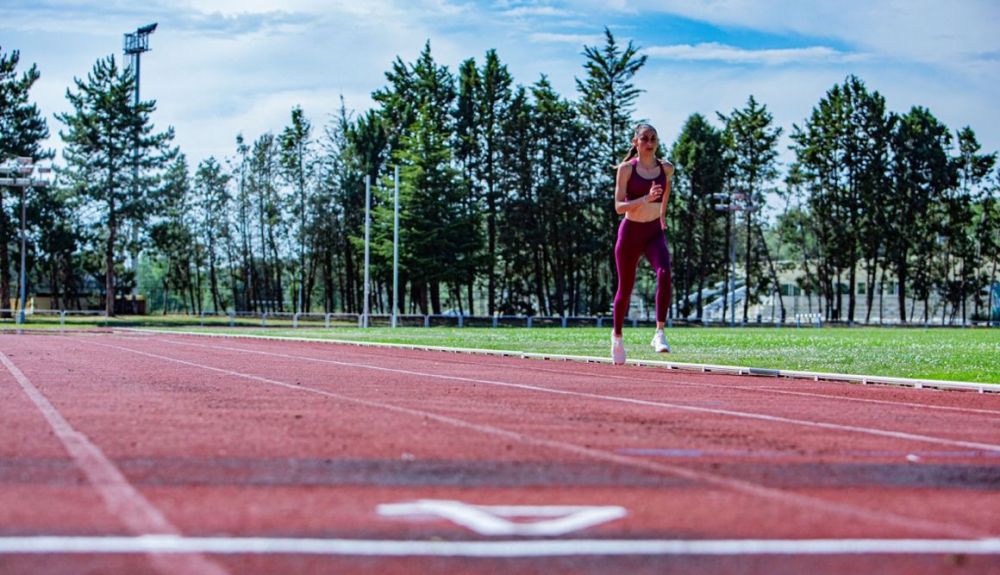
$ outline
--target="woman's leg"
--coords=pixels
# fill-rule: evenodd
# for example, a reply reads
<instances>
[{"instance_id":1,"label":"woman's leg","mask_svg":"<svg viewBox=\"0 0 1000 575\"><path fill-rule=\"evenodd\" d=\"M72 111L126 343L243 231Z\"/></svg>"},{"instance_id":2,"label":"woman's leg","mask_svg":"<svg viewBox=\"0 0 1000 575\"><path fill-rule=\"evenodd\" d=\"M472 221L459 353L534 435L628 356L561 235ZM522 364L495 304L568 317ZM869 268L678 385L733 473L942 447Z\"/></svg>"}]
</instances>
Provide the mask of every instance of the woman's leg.
<instances>
[{"instance_id":1,"label":"woman's leg","mask_svg":"<svg viewBox=\"0 0 1000 575\"><path fill-rule=\"evenodd\" d=\"M645 254L656 274L657 286L655 300L657 328L660 329L664 327L667 315L672 302L672 289L671 258L669 249L663 232L658 230L646 245Z\"/></svg>"},{"instance_id":2,"label":"woman's leg","mask_svg":"<svg viewBox=\"0 0 1000 575\"><path fill-rule=\"evenodd\" d=\"M629 233L629 228L634 226L629 220L623 219L619 227L618 236L615 247L615 255L618 284L613 305L613 331L616 336L621 336L625 315L627 314L634 285L639 257L642 255L642 245L634 232Z\"/></svg>"}]
</instances>

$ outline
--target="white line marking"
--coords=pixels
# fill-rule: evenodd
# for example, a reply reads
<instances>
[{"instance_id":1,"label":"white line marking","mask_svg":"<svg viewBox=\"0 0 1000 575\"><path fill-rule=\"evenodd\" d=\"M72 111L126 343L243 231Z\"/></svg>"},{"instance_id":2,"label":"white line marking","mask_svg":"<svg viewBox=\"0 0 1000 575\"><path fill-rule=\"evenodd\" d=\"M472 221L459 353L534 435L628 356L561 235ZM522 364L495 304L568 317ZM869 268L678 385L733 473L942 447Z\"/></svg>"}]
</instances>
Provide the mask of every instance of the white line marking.
<instances>
[{"instance_id":1,"label":"white line marking","mask_svg":"<svg viewBox=\"0 0 1000 575\"><path fill-rule=\"evenodd\" d=\"M532 445L540 446L604 461L648 470L694 481L707 483L740 493L795 506L934 534L946 533L953 537L978 538L991 535L964 526L910 517L886 511L874 511L849 504L834 502L803 494L768 487L751 482L662 462L631 457L560 441L535 437L484 424L475 423L423 410L355 398L342 394L298 384L292 384L264 377L206 365L120 346L88 341L92 344L214 372L277 386L300 392L306 392L356 404L430 420L460 428L467 429Z\"/></svg>"},{"instance_id":2,"label":"white line marking","mask_svg":"<svg viewBox=\"0 0 1000 575\"><path fill-rule=\"evenodd\" d=\"M657 360L630 360L626 364L637 366L720 374L743 375L765 375L786 378L868 384L893 385L921 389L925 388L966 390L981 393L1000 393L1000 385L989 383L979 383L943 380L916 379L895 377L831 373L721 365L686 363ZM610 364L611 360L606 356L598 357L526 352L522 351L443 347L426 345L371 342L360 342L355 340L323 339L285 336L240 334L241 335L171 330L158 330L139 328L122 328L118 330L142 333L212 337L341 344L359 347L376 347L423 351L435 351L481 355Z\"/></svg>"},{"instance_id":3,"label":"white line marking","mask_svg":"<svg viewBox=\"0 0 1000 575\"><path fill-rule=\"evenodd\" d=\"M805 420L757 413L715 408L702 407L673 403L549 388L540 386L441 374L376 366L368 364L316 358L312 357L220 346L163 340L170 344L234 351L245 353L302 360L422 377L506 387L540 392L654 407L660 407L700 413L705 413L817 428L865 434L884 437L989 451L1000 452L1000 445L947 439L919 434L825 422Z\"/></svg>"},{"instance_id":4,"label":"white line marking","mask_svg":"<svg viewBox=\"0 0 1000 575\"><path fill-rule=\"evenodd\" d=\"M414 502L387 504L377 506L377 512L384 516L435 515L448 519L481 535L498 536L558 536L581 530L627 516L626 508L616 506L498 506L476 505L450 500L420 500ZM514 522L512 518L535 519L531 521Z\"/></svg>"},{"instance_id":5,"label":"white line marking","mask_svg":"<svg viewBox=\"0 0 1000 575\"><path fill-rule=\"evenodd\" d=\"M0 537L0 554L56 554L185 553L227 554L287 554L388 557L403 556L487 558L514 558L588 556L680 556L811 555L930 555L945 554L990 555L1000 554L1000 539L823 539L801 540L621 540L596 539L487 541L439 541L234 537L182 537L170 535L148 535L136 537L62 537L58 536Z\"/></svg>"},{"instance_id":6,"label":"white line marking","mask_svg":"<svg viewBox=\"0 0 1000 575\"><path fill-rule=\"evenodd\" d=\"M110 513L121 520L131 532L139 534L151 533L179 536L180 532L164 515L133 487L119 470L87 436L73 428L52 404L9 359L6 355L0 352L0 361L13 376L25 393L39 410L77 466L87 478L90 484L100 495ZM223 574L228 573L219 566L203 557L195 555L187 557L150 557L158 571L165 573L190 573Z\"/></svg>"},{"instance_id":7,"label":"white line marking","mask_svg":"<svg viewBox=\"0 0 1000 575\"><path fill-rule=\"evenodd\" d=\"M726 385L697 381L682 380L674 377L670 379L637 377L633 374L627 376L603 373L599 374L563 368L555 369L533 366L494 363L488 364L471 360L450 360L450 363L466 365L479 365L485 367L491 367L574 376L605 381L610 379L675 387L724 389L730 392L737 392L791 395L815 397L833 401L849 401L903 407L989 415L1000 417L1000 410L995 410L933 405L910 402L882 400L786 390L770 384L750 385L743 383L732 385ZM732 377L738 377L735 373Z\"/></svg>"},{"instance_id":8,"label":"white line marking","mask_svg":"<svg viewBox=\"0 0 1000 575\"><path fill-rule=\"evenodd\" d=\"M498 363L485 364L471 360L451 360L451 362L466 365L479 365L523 371L527 370L562 375L570 374L575 376L601 380L611 379L660 385L690 388L707 388L724 389L731 392L738 392L794 395L815 397L833 401L849 401L903 407L1000 416L1000 410L994 410L925 404L912 402L883 400L787 390L770 384L750 385L743 383L731 385L716 384L699 381L681 380L674 376L670 379L637 377L633 375L626 376L603 373L599 374L563 368L559 369ZM796 385L794 381L788 385ZM738 377L735 373L732 377Z\"/></svg>"},{"instance_id":9,"label":"white line marking","mask_svg":"<svg viewBox=\"0 0 1000 575\"><path fill-rule=\"evenodd\" d=\"M901 402L863 398L859 398L839 396L809 392L803 392L779 389L769 386L756 388L763 392L821 398L831 400L836 400L869 403L905 407L910 407L924 409L943 410L996 416L1000 416L1000 411L996 410L992 410L946 406L939 406L908 402Z\"/></svg>"}]
</instances>

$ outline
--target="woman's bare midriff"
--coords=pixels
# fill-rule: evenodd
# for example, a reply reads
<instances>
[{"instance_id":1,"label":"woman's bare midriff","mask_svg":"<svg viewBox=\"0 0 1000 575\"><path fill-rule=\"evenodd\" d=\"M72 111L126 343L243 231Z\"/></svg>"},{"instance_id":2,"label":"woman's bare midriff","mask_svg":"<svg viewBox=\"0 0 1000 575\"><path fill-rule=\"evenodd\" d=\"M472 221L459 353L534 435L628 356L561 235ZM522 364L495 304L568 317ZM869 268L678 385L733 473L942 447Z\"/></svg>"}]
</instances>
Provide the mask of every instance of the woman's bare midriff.
<instances>
[{"instance_id":1,"label":"woman's bare midriff","mask_svg":"<svg viewBox=\"0 0 1000 575\"><path fill-rule=\"evenodd\" d=\"M661 205L658 201L657 203L647 203L626 212L625 217L630 220L643 223L659 219L660 215Z\"/></svg>"}]
</instances>

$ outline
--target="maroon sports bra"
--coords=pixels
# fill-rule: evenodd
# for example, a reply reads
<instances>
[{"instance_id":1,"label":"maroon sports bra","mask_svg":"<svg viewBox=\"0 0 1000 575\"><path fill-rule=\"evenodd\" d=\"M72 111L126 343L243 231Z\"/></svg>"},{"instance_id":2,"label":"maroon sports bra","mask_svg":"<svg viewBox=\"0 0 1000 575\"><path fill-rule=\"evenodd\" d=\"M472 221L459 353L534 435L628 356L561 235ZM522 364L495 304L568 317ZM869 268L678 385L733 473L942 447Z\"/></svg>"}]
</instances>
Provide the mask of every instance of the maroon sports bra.
<instances>
[{"instance_id":1,"label":"maroon sports bra","mask_svg":"<svg viewBox=\"0 0 1000 575\"><path fill-rule=\"evenodd\" d=\"M626 194L626 199L632 201L648 194L653 183L659 183L664 189L666 186L666 175L662 165L658 160L659 173L655 178L649 179L645 178L638 174L637 168L638 158L631 160L632 168L632 172L627 183ZM660 198L653 203L658 203L662 201L662 194Z\"/></svg>"}]
</instances>

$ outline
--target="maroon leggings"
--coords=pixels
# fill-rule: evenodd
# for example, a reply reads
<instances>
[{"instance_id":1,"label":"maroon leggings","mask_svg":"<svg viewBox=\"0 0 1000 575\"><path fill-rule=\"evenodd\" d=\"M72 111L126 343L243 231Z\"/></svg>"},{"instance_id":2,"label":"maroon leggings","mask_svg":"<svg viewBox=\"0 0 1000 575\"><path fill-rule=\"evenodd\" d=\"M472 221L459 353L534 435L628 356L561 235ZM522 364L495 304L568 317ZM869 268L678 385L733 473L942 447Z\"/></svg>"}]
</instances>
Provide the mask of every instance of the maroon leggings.
<instances>
[{"instance_id":1,"label":"maroon leggings","mask_svg":"<svg viewBox=\"0 0 1000 575\"><path fill-rule=\"evenodd\" d=\"M625 316L628 310L635 281L639 259L644 253L657 274L657 287L655 301L657 322L665 322L672 297L671 261L669 249L658 218L649 222L637 222L624 218L619 226L618 237L615 246L615 254L618 279L618 287L614 298L613 317L614 334L621 334Z\"/></svg>"}]
</instances>

